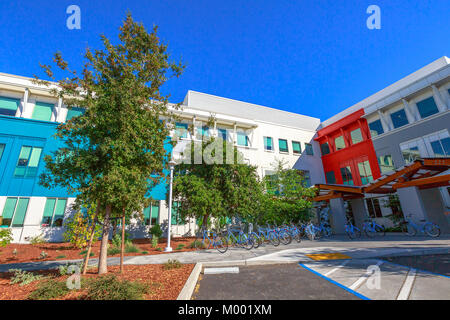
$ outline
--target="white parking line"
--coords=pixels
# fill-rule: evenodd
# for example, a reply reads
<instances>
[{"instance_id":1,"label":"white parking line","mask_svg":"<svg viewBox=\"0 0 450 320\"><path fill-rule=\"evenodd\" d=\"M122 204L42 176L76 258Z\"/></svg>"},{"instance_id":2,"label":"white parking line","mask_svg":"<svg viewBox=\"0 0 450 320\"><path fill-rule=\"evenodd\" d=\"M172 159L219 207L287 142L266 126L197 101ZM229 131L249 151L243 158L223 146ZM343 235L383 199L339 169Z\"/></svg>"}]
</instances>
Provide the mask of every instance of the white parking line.
<instances>
[{"instance_id":1,"label":"white parking line","mask_svg":"<svg viewBox=\"0 0 450 320\"><path fill-rule=\"evenodd\" d=\"M237 267L224 267L220 268L204 268L203 274L213 274L232 273L239 273L239 268Z\"/></svg>"},{"instance_id":2,"label":"white parking line","mask_svg":"<svg viewBox=\"0 0 450 320\"><path fill-rule=\"evenodd\" d=\"M414 281L417 273L417 269L411 268L408 273L405 281L398 295L397 300L408 300L410 294L412 290Z\"/></svg>"},{"instance_id":3,"label":"white parking line","mask_svg":"<svg viewBox=\"0 0 450 320\"><path fill-rule=\"evenodd\" d=\"M363 282L367 280L367 278L372 274L368 272L366 272L363 276L356 281L349 287L351 290L355 290L361 286ZM377 262L376 266L379 266L384 263L381 260Z\"/></svg>"},{"instance_id":4,"label":"white parking line","mask_svg":"<svg viewBox=\"0 0 450 320\"><path fill-rule=\"evenodd\" d=\"M331 270L324 274L324 276L328 276L332 274L333 273L346 265L350 260L346 260L341 264L339 265L335 268Z\"/></svg>"}]
</instances>

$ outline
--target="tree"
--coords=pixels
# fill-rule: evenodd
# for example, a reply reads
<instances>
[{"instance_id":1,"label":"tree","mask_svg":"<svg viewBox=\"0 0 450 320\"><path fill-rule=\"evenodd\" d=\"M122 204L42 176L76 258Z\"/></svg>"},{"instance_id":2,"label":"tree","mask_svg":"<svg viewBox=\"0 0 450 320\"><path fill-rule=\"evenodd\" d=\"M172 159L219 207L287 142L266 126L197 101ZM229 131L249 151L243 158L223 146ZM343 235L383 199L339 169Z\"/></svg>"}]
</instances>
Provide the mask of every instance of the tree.
<instances>
[{"instance_id":1,"label":"tree","mask_svg":"<svg viewBox=\"0 0 450 320\"><path fill-rule=\"evenodd\" d=\"M275 166L275 173L264 177L264 183L266 187L266 191L263 204L264 214L259 217L261 222L271 222L282 223L285 221L295 221L306 220L310 218L309 210L312 206L312 199L316 193L316 189L307 187L305 181L304 172L296 169L287 169L282 161L278 161Z\"/></svg>"},{"instance_id":2,"label":"tree","mask_svg":"<svg viewBox=\"0 0 450 320\"><path fill-rule=\"evenodd\" d=\"M167 165L167 156L165 148L170 128L166 123L171 121L171 114L167 111L168 97L160 94L160 87L170 78L180 76L184 68L183 64L170 61L166 45L159 41L156 25L149 34L143 25L134 21L128 13L119 32L119 44L112 44L106 36L101 35L103 49L95 50L87 48L84 56L86 60L81 74L71 70L58 51L54 56L53 62L64 72L68 72L69 76L57 82L57 88L52 89L53 95L62 99L69 108L80 107L85 110L84 114L74 118L58 126L56 136L64 141L65 145L45 158L46 170L40 177L40 183L49 188L59 185L65 187L71 193L78 194L99 206L97 213L102 223L102 237L98 270L99 274L107 273L107 248L110 229L110 218L128 216L135 212L141 212L148 203L148 187L150 181L159 181L163 175L163 170ZM43 65L45 72L51 79L55 78L50 66ZM37 83L51 85L47 81L37 80Z\"/></svg>"},{"instance_id":3,"label":"tree","mask_svg":"<svg viewBox=\"0 0 450 320\"><path fill-rule=\"evenodd\" d=\"M74 207L75 213L64 221L64 228L63 239L68 242L72 243L75 247L80 248L84 248L88 246L91 234L92 228L94 233L93 239L95 240L99 238L101 234L101 230L100 225L96 224L95 219L96 210L96 206L94 205L87 208L80 209Z\"/></svg>"},{"instance_id":4,"label":"tree","mask_svg":"<svg viewBox=\"0 0 450 320\"><path fill-rule=\"evenodd\" d=\"M248 217L257 214L262 193L262 186L256 171L256 167L242 163L242 155L238 151L236 147L220 138L213 138L209 140L191 144L187 146L183 154L183 163L176 165L173 186L173 195L178 204L177 211L181 219L185 221L189 218L194 218L202 225L208 225L210 218L215 218L217 222L238 215L242 217ZM197 153L203 155L201 163L195 164L194 159L199 158Z\"/></svg>"}]
</instances>

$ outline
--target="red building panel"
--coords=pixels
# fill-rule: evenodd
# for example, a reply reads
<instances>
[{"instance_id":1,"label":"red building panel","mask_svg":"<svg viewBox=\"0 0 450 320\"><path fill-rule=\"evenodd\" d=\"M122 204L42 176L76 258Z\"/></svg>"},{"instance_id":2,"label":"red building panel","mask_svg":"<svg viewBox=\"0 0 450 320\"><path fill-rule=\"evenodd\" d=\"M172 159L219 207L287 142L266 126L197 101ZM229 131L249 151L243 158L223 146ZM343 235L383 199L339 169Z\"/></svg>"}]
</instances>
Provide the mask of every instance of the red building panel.
<instances>
[{"instance_id":1,"label":"red building panel","mask_svg":"<svg viewBox=\"0 0 450 320\"><path fill-rule=\"evenodd\" d=\"M340 172L342 168L349 168L351 172L351 177L354 185L359 186L368 182L369 176L374 180L380 177L380 171L376 155L370 135L370 133L366 119L362 118L365 110L361 109L353 113L318 131L318 137L314 139L321 145L325 143L329 144L330 153L322 156L323 167L326 175L333 171L336 184L344 184L343 173L345 176L348 169L343 169L344 172ZM352 142L351 132L360 128L362 141L357 143ZM345 145L344 149L336 150L336 143L335 139L340 137L342 135ZM366 167L368 162L370 170ZM327 179L327 183L333 183ZM356 130L355 134L359 133Z\"/></svg>"}]
</instances>

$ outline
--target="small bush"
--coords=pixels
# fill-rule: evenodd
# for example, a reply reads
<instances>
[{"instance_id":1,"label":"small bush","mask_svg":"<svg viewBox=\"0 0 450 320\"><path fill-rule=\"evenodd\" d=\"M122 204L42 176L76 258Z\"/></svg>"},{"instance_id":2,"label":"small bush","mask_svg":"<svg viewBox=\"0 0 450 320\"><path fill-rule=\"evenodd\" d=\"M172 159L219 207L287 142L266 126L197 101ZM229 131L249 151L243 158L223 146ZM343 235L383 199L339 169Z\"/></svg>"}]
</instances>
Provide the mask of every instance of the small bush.
<instances>
[{"instance_id":1,"label":"small bush","mask_svg":"<svg viewBox=\"0 0 450 320\"><path fill-rule=\"evenodd\" d=\"M54 259L62 259L67 257L64 255L59 255Z\"/></svg>"},{"instance_id":2,"label":"small bush","mask_svg":"<svg viewBox=\"0 0 450 320\"><path fill-rule=\"evenodd\" d=\"M112 243L113 247L120 248L121 246L122 241L121 234L117 234L113 236ZM131 239L129 239L129 234L127 233L125 233L125 246L129 245L133 244L132 243Z\"/></svg>"},{"instance_id":3,"label":"small bush","mask_svg":"<svg viewBox=\"0 0 450 320\"><path fill-rule=\"evenodd\" d=\"M47 253L44 251L42 251L39 256L38 258L41 259L46 259L48 257L48 253Z\"/></svg>"},{"instance_id":4,"label":"small bush","mask_svg":"<svg viewBox=\"0 0 450 320\"><path fill-rule=\"evenodd\" d=\"M0 247L4 247L9 244L13 241L12 232L10 228L1 228L0 231Z\"/></svg>"},{"instance_id":5,"label":"small bush","mask_svg":"<svg viewBox=\"0 0 450 320\"><path fill-rule=\"evenodd\" d=\"M182 250L185 246L185 244L179 244L176 248L176 250Z\"/></svg>"},{"instance_id":6,"label":"small bush","mask_svg":"<svg viewBox=\"0 0 450 320\"><path fill-rule=\"evenodd\" d=\"M115 255L120 253L121 252L120 248L114 247L110 247L109 249L108 247L107 254L108 255Z\"/></svg>"},{"instance_id":7,"label":"small bush","mask_svg":"<svg viewBox=\"0 0 450 320\"><path fill-rule=\"evenodd\" d=\"M200 240L194 240L189 246L189 248L203 248L205 247L202 241Z\"/></svg>"},{"instance_id":8,"label":"small bush","mask_svg":"<svg viewBox=\"0 0 450 320\"><path fill-rule=\"evenodd\" d=\"M143 251L140 253L145 255L149 253L148 251Z\"/></svg>"},{"instance_id":9,"label":"small bush","mask_svg":"<svg viewBox=\"0 0 450 320\"><path fill-rule=\"evenodd\" d=\"M134 282L125 280L120 280L114 275L105 275L93 280L89 283L86 295L85 294L84 299L91 300L142 300L144 295L148 292L148 286L138 282Z\"/></svg>"},{"instance_id":10,"label":"small bush","mask_svg":"<svg viewBox=\"0 0 450 320\"><path fill-rule=\"evenodd\" d=\"M136 246L132 244L127 244L125 247L125 252L128 253L136 253L140 252L140 249Z\"/></svg>"},{"instance_id":11,"label":"small bush","mask_svg":"<svg viewBox=\"0 0 450 320\"><path fill-rule=\"evenodd\" d=\"M157 225L152 226L149 231L150 235L152 235L152 237L160 238L162 236L163 232L159 224L155 224Z\"/></svg>"},{"instance_id":12,"label":"small bush","mask_svg":"<svg viewBox=\"0 0 450 320\"><path fill-rule=\"evenodd\" d=\"M88 250L86 249L87 250L82 250L80 253L80 255L86 255ZM94 253L92 252L91 251L89 256L91 257L94 256Z\"/></svg>"},{"instance_id":13,"label":"small bush","mask_svg":"<svg viewBox=\"0 0 450 320\"><path fill-rule=\"evenodd\" d=\"M162 251L162 248L161 247L157 247L156 250L158 251Z\"/></svg>"},{"instance_id":14,"label":"small bush","mask_svg":"<svg viewBox=\"0 0 450 320\"><path fill-rule=\"evenodd\" d=\"M59 274L62 276L70 274L69 269L72 265L78 267L78 269L80 272L83 268L83 262L81 262L77 264L72 263L68 263L64 265L60 265L58 268Z\"/></svg>"},{"instance_id":15,"label":"small bush","mask_svg":"<svg viewBox=\"0 0 450 320\"><path fill-rule=\"evenodd\" d=\"M11 278L10 284L17 284L17 283L21 286L23 286L38 280L40 280L44 278L44 276L40 275L36 275L30 272L25 271L20 269L10 269L9 272L13 272L15 274Z\"/></svg>"},{"instance_id":16,"label":"small bush","mask_svg":"<svg viewBox=\"0 0 450 320\"><path fill-rule=\"evenodd\" d=\"M33 300L47 300L52 299L63 296L69 292L65 281L59 281L52 279L46 281L39 284L37 289L34 290L28 297L28 299Z\"/></svg>"},{"instance_id":17,"label":"small bush","mask_svg":"<svg viewBox=\"0 0 450 320\"><path fill-rule=\"evenodd\" d=\"M34 245L38 244L42 244L46 243L46 241L43 237L42 234L40 235L29 238L31 239L29 240L30 244Z\"/></svg>"},{"instance_id":18,"label":"small bush","mask_svg":"<svg viewBox=\"0 0 450 320\"><path fill-rule=\"evenodd\" d=\"M179 261L175 259L173 260L169 259L163 266L165 270L176 269L181 267L182 265Z\"/></svg>"}]
</instances>

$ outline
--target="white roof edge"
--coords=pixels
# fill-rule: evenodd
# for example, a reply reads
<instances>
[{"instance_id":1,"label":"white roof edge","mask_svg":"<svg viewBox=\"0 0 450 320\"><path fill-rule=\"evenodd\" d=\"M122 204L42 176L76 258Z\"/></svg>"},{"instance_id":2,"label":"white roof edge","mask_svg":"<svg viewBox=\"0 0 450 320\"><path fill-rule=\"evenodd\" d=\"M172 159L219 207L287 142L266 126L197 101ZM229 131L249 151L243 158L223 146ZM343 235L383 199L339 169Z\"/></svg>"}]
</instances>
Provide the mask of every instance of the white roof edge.
<instances>
[{"instance_id":1,"label":"white roof edge","mask_svg":"<svg viewBox=\"0 0 450 320\"><path fill-rule=\"evenodd\" d=\"M408 75L379 91L359 102L333 116L326 120L321 123L321 129L331 124L360 109L365 108L376 103L381 100L403 89L425 77L450 65L450 60L447 56L443 56L436 60Z\"/></svg>"}]
</instances>

